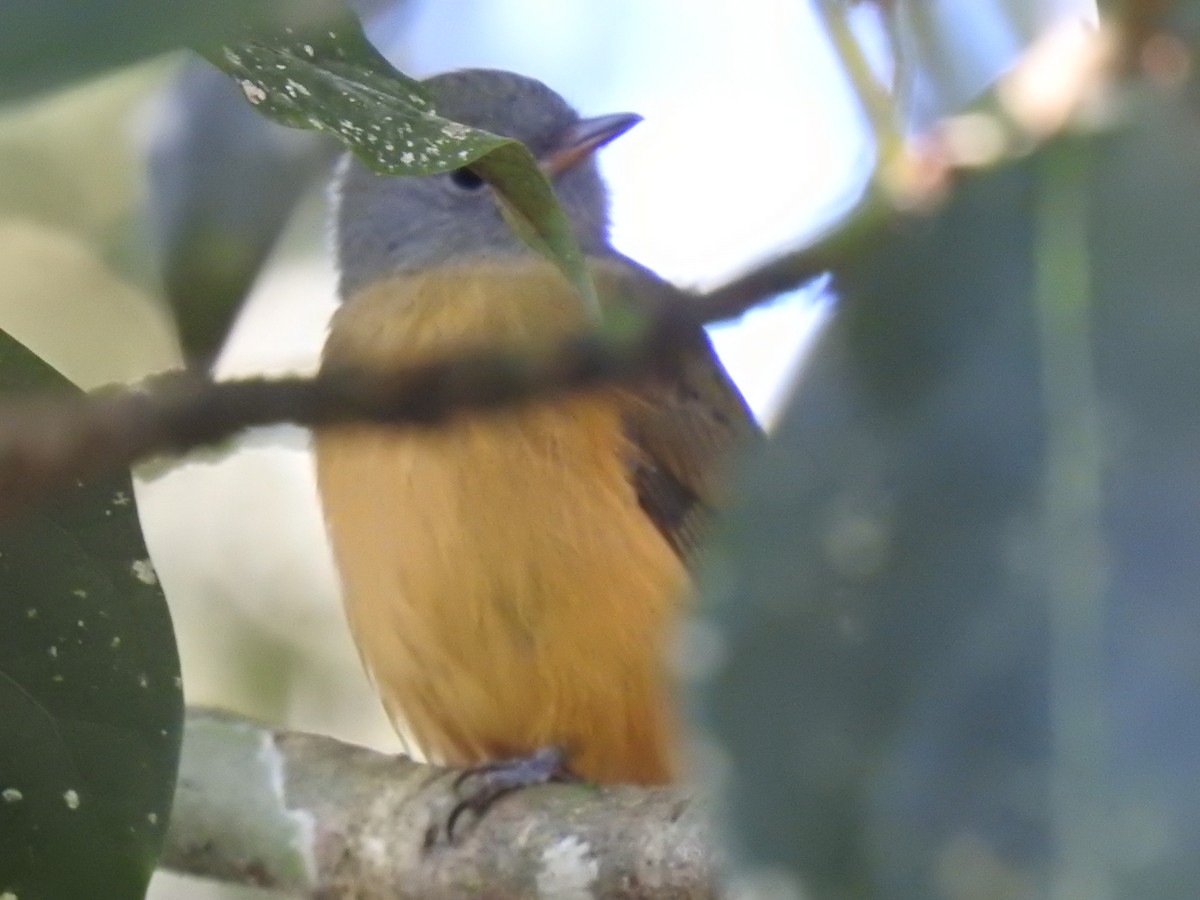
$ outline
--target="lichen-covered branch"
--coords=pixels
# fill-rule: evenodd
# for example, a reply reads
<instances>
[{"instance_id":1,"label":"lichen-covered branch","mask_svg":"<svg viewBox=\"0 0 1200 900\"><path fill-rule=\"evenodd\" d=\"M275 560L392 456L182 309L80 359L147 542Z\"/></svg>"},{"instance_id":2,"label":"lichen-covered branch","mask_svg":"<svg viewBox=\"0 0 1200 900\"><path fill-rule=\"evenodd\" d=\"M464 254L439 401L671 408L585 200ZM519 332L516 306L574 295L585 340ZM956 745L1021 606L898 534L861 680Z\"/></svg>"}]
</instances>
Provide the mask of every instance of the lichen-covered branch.
<instances>
[{"instance_id":1,"label":"lichen-covered branch","mask_svg":"<svg viewBox=\"0 0 1200 900\"><path fill-rule=\"evenodd\" d=\"M717 861L707 818L700 806L681 790L556 784L523 790L498 801L482 818L457 824L454 843L445 838L444 823L455 802L454 772L308 734L285 732L224 713L192 709L187 720L179 784L162 865L178 871L248 885L275 888L301 897L382 900L461 898L627 898L687 900L718 897Z\"/></svg>"}]
</instances>

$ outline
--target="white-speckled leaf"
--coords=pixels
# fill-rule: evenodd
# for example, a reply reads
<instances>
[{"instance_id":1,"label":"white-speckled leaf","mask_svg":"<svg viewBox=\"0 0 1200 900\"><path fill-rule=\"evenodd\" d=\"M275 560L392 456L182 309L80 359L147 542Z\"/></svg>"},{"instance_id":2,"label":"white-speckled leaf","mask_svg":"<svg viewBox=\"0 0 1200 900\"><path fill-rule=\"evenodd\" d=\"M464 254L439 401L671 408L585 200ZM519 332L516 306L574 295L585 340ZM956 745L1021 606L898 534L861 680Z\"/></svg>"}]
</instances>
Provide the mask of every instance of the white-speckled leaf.
<instances>
[{"instance_id":1,"label":"white-speckled leaf","mask_svg":"<svg viewBox=\"0 0 1200 900\"><path fill-rule=\"evenodd\" d=\"M399 175L425 175L449 171L468 164L493 187L505 216L521 238L553 261L575 285L585 299L594 304L594 291L568 219L531 153L517 141L438 117L421 83L399 72L370 44L353 14L347 11L330 26L311 34L288 30L281 34L260 35L204 52L205 57L236 80L249 103L265 115L287 126L316 130L333 136L375 171Z\"/></svg>"},{"instance_id":2,"label":"white-speckled leaf","mask_svg":"<svg viewBox=\"0 0 1200 900\"><path fill-rule=\"evenodd\" d=\"M183 713L178 659L167 605L145 552L128 473L71 486L57 500L0 528L0 782L0 896L28 900L141 899L161 849L176 779ZM9 336L0 331L0 391L75 390L65 379Z\"/></svg>"}]
</instances>

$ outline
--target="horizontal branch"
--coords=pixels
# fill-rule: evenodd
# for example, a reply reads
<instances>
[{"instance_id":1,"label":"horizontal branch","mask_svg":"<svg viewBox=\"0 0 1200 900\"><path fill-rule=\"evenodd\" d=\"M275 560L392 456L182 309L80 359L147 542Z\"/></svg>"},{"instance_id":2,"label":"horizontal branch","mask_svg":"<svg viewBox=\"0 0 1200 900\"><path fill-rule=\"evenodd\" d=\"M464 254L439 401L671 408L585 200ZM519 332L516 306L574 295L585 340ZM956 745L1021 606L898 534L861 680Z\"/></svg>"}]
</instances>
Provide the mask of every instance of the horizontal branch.
<instances>
[{"instance_id":1,"label":"horizontal branch","mask_svg":"<svg viewBox=\"0 0 1200 900\"><path fill-rule=\"evenodd\" d=\"M361 900L485 896L496 899L528 897L698 900L717 897L717 865L708 821L698 804L676 789L555 785L526 789L499 800L482 818L457 826L453 845L441 830L456 800L452 785L455 772L348 745L326 737L280 731L229 714L195 709L189 711L178 787L162 865L184 873L331 900L348 896Z\"/></svg>"},{"instance_id":2,"label":"horizontal branch","mask_svg":"<svg viewBox=\"0 0 1200 900\"><path fill-rule=\"evenodd\" d=\"M60 486L126 467L152 456L182 452L227 438L246 428L286 422L307 426L363 421L430 426L462 412L491 409L600 384L635 381L665 370L675 357L693 347L698 326L734 317L821 272L840 244L827 240L769 265L709 295L696 297L666 286L649 304L643 328L635 335L583 334L539 353L475 352L432 364L398 367L390 371L346 369L311 376L217 382L201 375L184 373L161 376L138 388L110 388L87 396L31 395L0 405L0 516L10 516Z\"/></svg>"}]
</instances>

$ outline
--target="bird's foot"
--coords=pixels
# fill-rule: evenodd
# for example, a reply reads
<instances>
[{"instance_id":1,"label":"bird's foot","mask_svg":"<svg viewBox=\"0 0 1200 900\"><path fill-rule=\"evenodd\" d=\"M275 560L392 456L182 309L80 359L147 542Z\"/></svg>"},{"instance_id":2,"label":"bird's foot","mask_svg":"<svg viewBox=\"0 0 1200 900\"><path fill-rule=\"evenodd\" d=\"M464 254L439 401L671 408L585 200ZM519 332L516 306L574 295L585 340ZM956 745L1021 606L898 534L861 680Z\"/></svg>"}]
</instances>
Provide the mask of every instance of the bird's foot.
<instances>
[{"instance_id":1,"label":"bird's foot","mask_svg":"<svg viewBox=\"0 0 1200 900\"><path fill-rule=\"evenodd\" d=\"M518 790L535 785L579 781L578 777L567 768L565 751L559 746L548 746L525 755L486 762L467 768L456 777L453 787L460 798L449 814L446 824L446 835L450 843L454 843L456 827L464 813L471 812L478 819L499 799Z\"/></svg>"}]
</instances>

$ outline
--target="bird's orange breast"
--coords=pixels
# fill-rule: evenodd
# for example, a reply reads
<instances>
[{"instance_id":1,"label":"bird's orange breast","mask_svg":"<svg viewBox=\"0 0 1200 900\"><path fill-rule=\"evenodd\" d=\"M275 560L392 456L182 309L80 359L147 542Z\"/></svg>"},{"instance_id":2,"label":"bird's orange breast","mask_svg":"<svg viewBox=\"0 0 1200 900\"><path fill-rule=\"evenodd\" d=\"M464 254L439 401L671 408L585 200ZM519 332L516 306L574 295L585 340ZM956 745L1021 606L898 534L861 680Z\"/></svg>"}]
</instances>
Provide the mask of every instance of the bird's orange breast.
<instances>
[{"instance_id":1,"label":"bird's orange breast","mask_svg":"<svg viewBox=\"0 0 1200 900\"><path fill-rule=\"evenodd\" d=\"M601 781L661 782L675 773L675 730L664 658L687 579L681 563L640 507L627 471L633 449L623 433L624 396L613 389L464 419L430 430L359 426L321 430L315 442L320 494L344 589L346 609L358 647L391 716L433 758L460 766L560 743L580 776ZM563 335L586 324L583 306L551 266L533 261L481 265L392 278L353 297L334 317L324 362L393 365L445 356L465 346L526 346Z\"/></svg>"}]
</instances>

